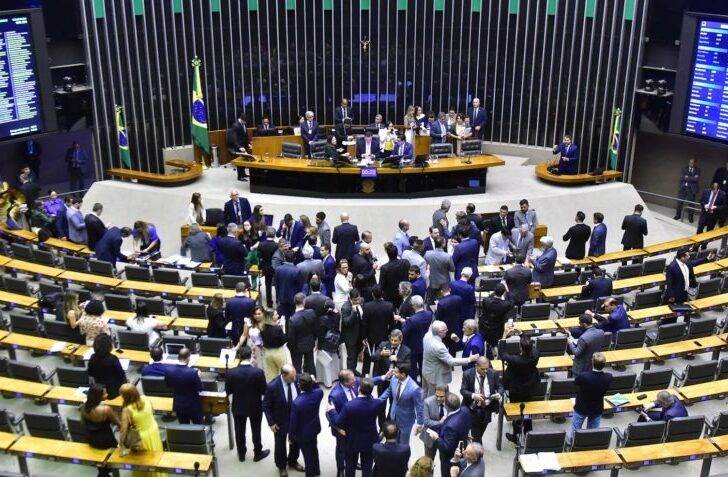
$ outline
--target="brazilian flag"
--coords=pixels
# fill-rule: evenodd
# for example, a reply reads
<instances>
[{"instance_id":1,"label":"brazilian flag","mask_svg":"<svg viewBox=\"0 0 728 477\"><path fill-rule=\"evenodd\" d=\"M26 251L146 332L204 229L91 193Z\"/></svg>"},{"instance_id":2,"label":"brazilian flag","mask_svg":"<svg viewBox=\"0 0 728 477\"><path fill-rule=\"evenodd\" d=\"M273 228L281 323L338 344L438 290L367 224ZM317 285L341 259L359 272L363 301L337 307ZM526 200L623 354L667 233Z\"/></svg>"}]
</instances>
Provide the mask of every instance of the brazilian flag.
<instances>
[{"instance_id":1,"label":"brazilian flag","mask_svg":"<svg viewBox=\"0 0 728 477\"><path fill-rule=\"evenodd\" d=\"M620 138L621 120L622 112L620 108L616 108L613 114L613 118L611 139L608 163L609 169L616 170L618 163L618 157L620 142Z\"/></svg>"},{"instance_id":2,"label":"brazilian flag","mask_svg":"<svg viewBox=\"0 0 728 477\"><path fill-rule=\"evenodd\" d=\"M200 72L201 60L196 56L192 61L193 72L191 122L191 129L193 144L201 149L208 155L210 154L210 146L208 132L207 116L206 107L204 102L202 88L200 78Z\"/></svg>"},{"instance_id":3,"label":"brazilian flag","mask_svg":"<svg viewBox=\"0 0 728 477\"><path fill-rule=\"evenodd\" d=\"M115 119L117 131L119 154L122 164L128 168L131 168L131 159L128 138L125 122L123 107L117 105L115 108Z\"/></svg>"}]
</instances>

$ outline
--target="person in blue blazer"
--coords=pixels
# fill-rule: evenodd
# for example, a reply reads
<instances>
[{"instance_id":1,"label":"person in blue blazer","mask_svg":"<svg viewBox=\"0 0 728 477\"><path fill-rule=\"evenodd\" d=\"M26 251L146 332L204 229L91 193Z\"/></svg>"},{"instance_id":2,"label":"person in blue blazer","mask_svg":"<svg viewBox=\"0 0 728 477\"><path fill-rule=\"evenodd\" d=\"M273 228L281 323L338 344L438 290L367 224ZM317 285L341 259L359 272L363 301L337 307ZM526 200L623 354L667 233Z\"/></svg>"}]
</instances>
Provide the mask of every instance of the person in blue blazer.
<instances>
[{"instance_id":1,"label":"person in blue blazer","mask_svg":"<svg viewBox=\"0 0 728 477\"><path fill-rule=\"evenodd\" d=\"M378 157L380 153L380 145L378 136L373 136L372 130L366 130L363 138L359 138L356 143L356 158L362 158L366 156L368 151L370 156Z\"/></svg>"},{"instance_id":2,"label":"person in blue blazer","mask_svg":"<svg viewBox=\"0 0 728 477\"><path fill-rule=\"evenodd\" d=\"M245 246L237 237L237 225L230 223L227 226L228 235L224 237L219 238L218 243L218 248L222 258L222 267L225 274L230 275L242 275L246 274L246 266L245 262L248 252Z\"/></svg>"},{"instance_id":3,"label":"person in blue blazer","mask_svg":"<svg viewBox=\"0 0 728 477\"><path fill-rule=\"evenodd\" d=\"M401 156L401 161L404 163L412 163L414 155L413 145L407 142L400 138L396 144L391 154L394 156Z\"/></svg>"},{"instance_id":4,"label":"person in blue blazer","mask_svg":"<svg viewBox=\"0 0 728 477\"><path fill-rule=\"evenodd\" d=\"M548 236L543 236L540 240L542 251L541 255L532 261L533 268L532 277L532 282L536 282L540 283L542 287L548 287L553 284L554 276L554 270L557 258L557 253L553 245L553 239Z\"/></svg>"},{"instance_id":5,"label":"person in blue blazer","mask_svg":"<svg viewBox=\"0 0 728 477\"><path fill-rule=\"evenodd\" d=\"M408 469L408 462L411 455L411 451L408 443L398 443L399 430L397 425L393 422L389 421L385 421L382 426L382 433L385 439L385 443L378 443L374 444L373 449L374 466L373 473L373 477L405 477Z\"/></svg>"},{"instance_id":6,"label":"person in blue blazer","mask_svg":"<svg viewBox=\"0 0 728 477\"><path fill-rule=\"evenodd\" d=\"M331 254L331 246L327 244L322 244L320 248L321 254L323 258L324 273L321 281L324 285L326 289L326 295L331 299L334 288L334 284L336 273L336 261Z\"/></svg>"},{"instance_id":7,"label":"person in blue blazer","mask_svg":"<svg viewBox=\"0 0 728 477\"><path fill-rule=\"evenodd\" d=\"M186 348L182 348L179 352L178 358L179 364L169 367L165 375L165 382L168 387L172 389L173 395L173 409L177 417L180 424L203 424L203 414L202 403L199 393L203 391L203 387L198 370L189 366L190 354L190 350Z\"/></svg>"},{"instance_id":8,"label":"person in blue blazer","mask_svg":"<svg viewBox=\"0 0 728 477\"><path fill-rule=\"evenodd\" d=\"M460 441L466 441L472 425L472 415L468 407L462 406L460 397L453 393L448 393L446 397L446 405L448 413L444 420L441 424L434 426L427 431L433 439L435 439L437 448L439 452L441 467L441 477L450 477L451 458L452 459Z\"/></svg>"},{"instance_id":9,"label":"person in blue blazer","mask_svg":"<svg viewBox=\"0 0 728 477\"><path fill-rule=\"evenodd\" d=\"M448 128L446 122L446 114L443 112L439 112L437 120L431 123L430 128L431 144L445 143L447 138L448 132Z\"/></svg>"},{"instance_id":10,"label":"person in blue blazer","mask_svg":"<svg viewBox=\"0 0 728 477\"><path fill-rule=\"evenodd\" d=\"M664 295L664 302L671 304L678 304L683 303L688 300L687 288L683 274L687 274L689 278L688 286L693 287L697 286L693 268L689 260L690 255L687 249L681 249L677 251L675 258L667 268L665 274L666 281Z\"/></svg>"},{"instance_id":11,"label":"person in blue blazer","mask_svg":"<svg viewBox=\"0 0 728 477\"><path fill-rule=\"evenodd\" d=\"M294 303L294 296L298 293L302 292L305 281L301 271L293 263L295 259L295 252L289 248L283 253L285 262L275 269L275 280L276 294L278 305L277 311L280 316L285 316L288 320L295 310Z\"/></svg>"},{"instance_id":12,"label":"person in blue blazer","mask_svg":"<svg viewBox=\"0 0 728 477\"><path fill-rule=\"evenodd\" d=\"M346 119L353 120L353 112L351 107L349 106L347 98L341 98L340 106L336 108L335 113L335 124L343 124Z\"/></svg>"},{"instance_id":13,"label":"person in blue blazer","mask_svg":"<svg viewBox=\"0 0 728 477\"><path fill-rule=\"evenodd\" d=\"M314 113L311 111L307 111L304 117L300 119L301 134L302 140L303 138L304 151L307 156L310 156L310 142L317 140L319 136L319 125L314 119Z\"/></svg>"},{"instance_id":14,"label":"person in blue blazer","mask_svg":"<svg viewBox=\"0 0 728 477\"><path fill-rule=\"evenodd\" d=\"M607 226L603 223L604 215L599 212L593 213L593 219L594 227L593 227L589 245L588 256L599 256L606 253L606 246Z\"/></svg>"},{"instance_id":15,"label":"person in blue blazer","mask_svg":"<svg viewBox=\"0 0 728 477\"><path fill-rule=\"evenodd\" d=\"M243 332L244 326L244 321L247 317L251 319L256 306L256 301L250 298L250 286L245 282L240 282L236 285L235 292L235 296L227 300L225 306L225 317L227 321L231 322L230 338L235 345L237 345Z\"/></svg>"},{"instance_id":16,"label":"person in blue blazer","mask_svg":"<svg viewBox=\"0 0 728 477\"><path fill-rule=\"evenodd\" d=\"M611 278L606 275L603 269L595 266L593 269L593 275L582 288L581 294L581 298L588 299L593 299L595 303L599 298L611 296L613 289L613 282Z\"/></svg>"},{"instance_id":17,"label":"person in blue blazer","mask_svg":"<svg viewBox=\"0 0 728 477\"><path fill-rule=\"evenodd\" d=\"M226 225L232 223L239 225L242 225L252 214L250 204L246 198L240 197L238 190L233 189L230 193L230 200L224 204L224 220Z\"/></svg>"},{"instance_id":18,"label":"person in blue blazer","mask_svg":"<svg viewBox=\"0 0 728 477\"><path fill-rule=\"evenodd\" d=\"M420 268L416 265L411 265L409 270L408 277L409 281L412 286L412 295L415 296L415 295L420 296L424 299L426 295L427 289L427 285L425 279L421 276L421 272Z\"/></svg>"},{"instance_id":19,"label":"person in blue blazer","mask_svg":"<svg viewBox=\"0 0 728 477\"><path fill-rule=\"evenodd\" d=\"M460 279L454 280L450 283L451 294L458 296L462 299L461 326L465 320L475 318L476 303L475 290L473 285L469 282L472 275L472 269L469 267L464 267L461 271Z\"/></svg>"},{"instance_id":20,"label":"person in blue blazer","mask_svg":"<svg viewBox=\"0 0 728 477\"><path fill-rule=\"evenodd\" d=\"M300 222L295 220L291 214L287 213L279 223L279 226L276 233L276 237L281 237L286 239L292 249L298 249L303 246L306 234L303 226Z\"/></svg>"},{"instance_id":21,"label":"person in blue blazer","mask_svg":"<svg viewBox=\"0 0 728 477\"><path fill-rule=\"evenodd\" d=\"M451 334L443 338L442 342L446 345L452 356L455 356L457 349L456 343L451 338L452 334L459 336L461 332L462 300L459 296L451 294L450 285L447 283L442 285L440 289L441 297L436 303L435 320L444 322Z\"/></svg>"},{"instance_id":22,"label":"person in blue blazer","mask_svg":"<svg viewBox=\"0 0 728 477\"><path fill-rule=\"evenodd\" d=\"M285 364L281 369L281 373L267 384L266 390L263 399L263 411L269 426L274 434L274 461L281 475L287 475L287 467L291 467L300 472L304 472L304 467L297 462L300 451L298 444L295 440L288 441L292 404L301 392L299 385L295 368L289 364Z\"/></svg>"},{"instance_id":23,"label":"person in blue blazer","mask_svg":"<svg viewBox=\"0 0 728 477\"><path fill-rule=\"evenodd\" d=\"M96 245L95 253L95 257L99 260L110 262L115 268L117 261L127 262L126 256L121 253L121 249L123 238L129 237L131 234L131 229L127 227L120 228L112 226L108 228Z\"/></svg>"},{"instance_id":24,"label":"person in blue blazer","mask_svg":"<svg viewBox=\"0 0 728 477\"><path fill-rule=\"evenodd\" d=\"M324 395L323 391L310 374L305 373L300 376L299 385L301 392L292 403L291 408L289 432L289 439L297 443L303 455L306 477L315 477L320 475L319 457L317 443L317 438L321 430L319 415L320 405Z\"/></svg>"},{"instance_id":25,"label":"person in blue blazer","mask_svg":"<svg viewBox=\"0 0 728 477\"><path fill-rule=\"evenodd\" d=\"M579 155L578 146L572 143L571 135L565 133L561 144L555 144L552 151L554 155L560 154L558 169L559 174L566 175L573 175L578 173Z\"/></svg>"},{"instance_id":26,"label":"person in blue blazer","mask_svg":"<svg viewBox=\"0 0 728 477\"><path fill-rule=\"evenodd\" d=\"M481 107L479 98L474 98L472 101L472 107L468 108L467 114L473 132L473 136L480 139L483 139L485 130L485 125L487 121L487 112L485 108Z\"/></svg>"},{"instance_id":27,"label":"person in blue blazer","mask_svg":"<svg viewBox=\"0 0 728 477\"><path fill-rule=\"evenodd\" d=\"M595 325L595 328L603 330L605 332L611 332L613 341L616 340L618 330L630 328L630 323L625 306L619 303L615 297L609 297L604 301L603 308L608 315L605 319L602 315L597 315L588 310L585 313L590 314L598 321Z\"/></svg>"},{"instance_id":28,"label":"person in blue blazer","mask_svg":"<svg viewBox=\"0 0 728 477\"><path fill-rule=\"evenodd\" d=\"M69 229L67 217L67 211L71 206L71 196L66 196L57 213L55 219L54 227L55 231L57 237L63 239L67 238L69 233Z\"/></svg>"},{"instance_id":29,"label":"person in blue blazer","mask_svg":"<svg viewBox=\"0 0 728 477\"><path fill-rule=\"evenodd\" d=\"M706 230L710 231L714 229L719 218L726 204L726 194L719 187L719 183L713 183L710 189L703 191L700 201L701 207L701 212L696 233L701 233ZM707 243L704 243L700 248L707 249Z\"/></svg>"},{"instance_id":30,"label":"person in blue blazer","mask_svg":"<svg viewBox=\"0 0 728 477\"><path fill-rule=\"evenodd\" d=\"M460 238L460 243L455 246L452 257L455 268L455 280L460 279L462 270L466 267L470 267L473 273L469 280L469 284L473 285L478 275L478 257L480 248L480 244L476 239L470 238L467 230L461 229L459 234Z\"/></svg>"},{"instance_id":31,"label":"person in blue blazer","mask_svg":"<svg viewBox=\"0 0 728 477\"><path fill-rule=\"evenodd\" d=\"M371 477L372 473L373 457L372 446L379 441L379 434L377 428L377 417L385 411L386 401L373 398L372 393L374 386L373 380L369 378L363 378L360 384L358 397L344 404L341 412L337 414L334 421L336 427L346 439L345 477L354 477L356 473L356 462L361 459L362 477ZM331 411L333 406L329 405Z\"/></svg>"},{"instance_id":32,"label":"person in blue blazer","mask_svg":"<svg viewBox=\"0 0 728 477\"><path fill-rule=\"evenodd\" d=\"M394 373L390 380L390 384L378 398L389 402L389 418L395 422L400 431L397 441L401 444L409 444L411 430L417 422L417 428L414 433L418 434L423 425L423 405L422 390L410 376L410 362L403 362L395 365Z\"/></svg>"},{"instance_id":33,"label":"person in blue blazer","mask_svg":"<svg viewBox=\"0 0 728 477\"><path fill-rule=\"evenodd\" d=\"M411 351L411 364L410 369L412 378L418 380L420 379L422 369L423 353L423 340L428 331L433 320L433 316L432 312L424 309L424 298L418 295L413 295L410 302L415 313L402 323L403 342Z\"/></svg>"},{"instance_id":34,"label":"person in blue blazer","mask_svg":"<svg viewBox=\"0 0 728 477\"><path fill-rule=\"evenodd\" d=\"M478 326L478 322L474 319L468 319L463 323L462 330L463 338L457 342L457 347L462 350L462 357L465 358L476 354L480 356L485 356L485 340L483 336L479 331ZM475 363L471 362L463 366L463 372L475 366Z\"/></svg>"}]
</instances>

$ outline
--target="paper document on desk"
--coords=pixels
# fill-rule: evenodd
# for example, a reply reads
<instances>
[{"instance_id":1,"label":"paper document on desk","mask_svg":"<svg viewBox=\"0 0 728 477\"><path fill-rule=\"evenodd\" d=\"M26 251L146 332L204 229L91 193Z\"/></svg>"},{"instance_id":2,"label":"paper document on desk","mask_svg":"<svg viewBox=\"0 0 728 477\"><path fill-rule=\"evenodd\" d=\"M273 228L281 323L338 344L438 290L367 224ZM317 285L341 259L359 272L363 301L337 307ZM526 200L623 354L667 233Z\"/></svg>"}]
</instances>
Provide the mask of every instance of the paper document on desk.
<instances>
[{"instance_id":1,"label":"paper document on desk","mask_svg":"<svg viewBox=\"0 0 728 477\"><path fill-rule=\"evenodd\" d=\"M187 268L196 268L200 266L202 262L193 261L191 258L187 257L180 257L176 262L177 265L180 266Z\"/></svg>"},{"instance_id":2,"label":"paper document on desk","mask_svg":"<svg viewBox=\"0 0 728 477\"><path fill-rule=\"evenodd\" d=\"M61 351L67 346L67 342L55 342L51 347L49 350L50 353L57 353Z\"/></svg>"},{"instance_id":3,"label":"paper document on desk","mask_svg":"<svg viewBox=\"0 0 728 477\"><path fill-rule=\"evenodd\" d=\"M523 454L519 456L519 461L522 469L525 474L538 474L542 473L543 469L537 454Z\"/></svg>"},{"instance_id":4,"label":"paper document on desk","mask_svg":"<svg viewBox=\"0 0 728 477\"><path fill-rule=\"evenodd\" d=\"M90 348L83 354L82 359L86 361L90 359L90 358L94 353L94 352L93 348Z\"/></svg>"},{"instance_id":5,"label":"paper document on desk","mask_svg":"<svg viewBox=\"0 0 728 477\"><path fill-rule=\"evenodd\" d=\"M130 359L125 359L121 358L123 359L119 359L120 364L123 370L126 371L127 371L130 365Z\"/></svg>"},{"instance_id":6,"label":"paper document on desk","mask_svg":"<svg viewBox=\"0 0 728 477\"><path fill-rule=\"evenodd\" d=\"M613 405L618 407L630 402L630 400L620 393L619 393L612 395L605 398L607 401Z\"/></svg>"},{"instance_id":7,"label":"paper document on desk","mask_svg":"<svg viewBox=\"0 0 728 477\"><path fill-rule=\"evenodd\" d=\"M88 393L89 387L77 387L74 394L79 397L86 398Z\"/></svg>"},{"instance_id":8,"label":"paper document on desk","mask_svg":"<svg viewBox=\"0 0 728 477\"><path fill-rule=\"evenodd\" d=\"M556 453L552 452L542 452L538 453L538 457L542 470L550 470L557 471L561 469Z\"/></svg>"},{"instance_id":9,"label":"paper document on desk","mask_svg":"<svg viewBox=\"0 0 728 477\"><path fill-rule=\"evenodd\" d=\"M571 262L568 258L564 257L559 257L558 261L563 265L567 265L571 264Z\"/></svg>"},{"instance_id":10,"label":"paper document on desk","mask_svg":"<svg viewBox=\"0 0 728 477\"><path fill-rule=\"evenodd\" d=\"M235 358L236 350L233 348L230 349L222 349L221 348L219 357L220 361L223 366L226 362L229 364L231 364Z\"/></svg>"}]
</instances>

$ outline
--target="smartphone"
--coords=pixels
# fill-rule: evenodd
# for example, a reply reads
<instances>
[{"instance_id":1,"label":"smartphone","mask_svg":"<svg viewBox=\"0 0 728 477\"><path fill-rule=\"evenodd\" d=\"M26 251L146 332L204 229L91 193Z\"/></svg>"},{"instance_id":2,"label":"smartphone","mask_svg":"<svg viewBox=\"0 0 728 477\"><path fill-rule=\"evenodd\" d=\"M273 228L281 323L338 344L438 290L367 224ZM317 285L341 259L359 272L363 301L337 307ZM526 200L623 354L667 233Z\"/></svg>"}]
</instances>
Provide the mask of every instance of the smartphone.
<instances>
[{"instance_id":1,"label":"smartphone","mask_svg":"<svg viewBox=\"0 0 728 477\"><path fill-rule=\"evenodd\" d=\"M461 452L463 452L465 449L466 448L465 441L459 441L458 446Z\"/></svg>"},{"instance_id":2,"label":"smartphone","mask_svg":"<svg viewBox=\"0 0 728 477\"><path fill-rule=\"evenodd\" d=\"M535 323L531 323L530 325L532 329L536 329L538 328L536 324Z\"/></svg>"},{"instance_id":3,"label":"smartphone","mask_svg":"<svg viewBox=\"0 0 728 477\"><path fill-rule=\"evenodd\" d=\"M700 347L701 346L702 346L700 342L696 340L692 342L694 343L694 344Z\"/></svg>"},{"instance_id":4,"label":"smartphone","mask_svg":"<svg viewBox=\"0 0 728 477\"><path fill-rule=\"evenodd\" d=\"M638 400L642 400L646 398L647 396L647 394L643 394L645 393L638 395L636 396Z\"/></svg>"}]
</instances>

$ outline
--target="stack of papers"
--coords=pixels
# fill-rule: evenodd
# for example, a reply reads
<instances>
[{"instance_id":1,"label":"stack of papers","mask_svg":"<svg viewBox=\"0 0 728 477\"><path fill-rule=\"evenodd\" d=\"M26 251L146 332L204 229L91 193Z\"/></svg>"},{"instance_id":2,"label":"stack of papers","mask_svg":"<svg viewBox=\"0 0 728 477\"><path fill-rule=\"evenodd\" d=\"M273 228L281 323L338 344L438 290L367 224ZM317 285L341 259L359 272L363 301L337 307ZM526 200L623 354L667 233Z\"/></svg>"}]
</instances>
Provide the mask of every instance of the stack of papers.
<instances>
[{"instance_id":1,"label":"stack of papers","mask_svg":"<svg viewBox=\"0 0 728 477\"><path fill-rule=\"evenodd\" d=\"M50 353L57 353L61 351L67 346L67 342L55 342L51 347L49 350Z\"/></svg>"},{"instance_id":2,"label":"stack of papers","mask_svg":"<svg viewBox=\"0 0 728 477\"><path fill-rule=\"evenodd\" d=\"M221 363L224 364L226 363L226 356L227 358L227 363L231 366L235 358L236 352L237 351L233 348L229 349L221 349L220 352L219 358Z\"/></svg>"},{"instance_id":3,"label":"stack of papers","mask_svg":"<svg viewBox=\"0 0 728 477\"><path fill-rule=\"evenodd\" d=\"M174 265L187 268L196 268L202 263L200 262L192 261L191 258L185 256L179 255L171 255L171 256L157 260L159 261L156 262L168 265L174 266Z\"/></svg>"},{"instance_id":4,"label":"stack of papers","mask_svg":"<svg viewBox=\"0 0 728 477\"><path fill-rule=\"evenodd\" d=\"M623 395L619 393L606 397L606 400L612 404L613 405L618 407L628 403L631 401Z\"/></svg>"},{"instance_id":5,"label":"stack of papers","mask_svg":"<svg viewBox=\"0 0 728 477\"><path fill-rule=\"evenodd\" d=\"M543 452L542 453L532 454L524 454L519 457L519 460L524 473L528 474L537 473L543 473L543 471L557 471L562 470L555 452Z\"/></svg>"}]
</instances>

